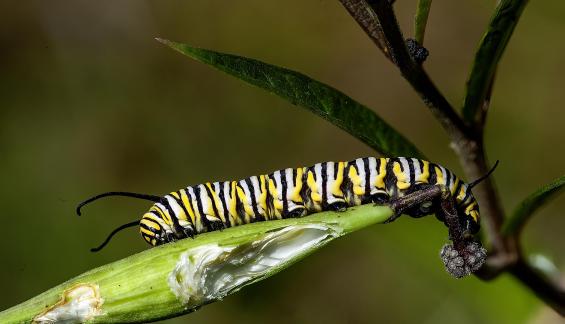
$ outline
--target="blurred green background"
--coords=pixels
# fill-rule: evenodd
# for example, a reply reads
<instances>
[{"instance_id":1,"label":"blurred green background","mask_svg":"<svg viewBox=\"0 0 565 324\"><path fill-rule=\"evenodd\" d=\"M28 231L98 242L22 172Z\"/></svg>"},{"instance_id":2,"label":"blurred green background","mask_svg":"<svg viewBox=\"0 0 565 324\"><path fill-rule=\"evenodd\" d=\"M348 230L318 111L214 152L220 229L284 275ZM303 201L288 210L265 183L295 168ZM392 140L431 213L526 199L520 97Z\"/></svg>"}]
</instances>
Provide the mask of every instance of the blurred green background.
<instances>
[{"instance_id":1,"label":"blurred green background","mask_svg":"<svg viewBox=\"0 0 565 324\"><path fill-rule=\"evenodd\" d=\"M87 270L149 248L134 229L120 234L103 252L89 253L116 226L139 218L150 204L126 198L107 199L87 207L81 219L73 213L77 202L103 191L118 190L161 194L204 181L234 179L286 167L307 165L326 160L346 160L373 154L369 148L328 123L284 101L184 57L153 40L157 36L212 49L244 55L303 72L336 87L369 106L407 136L432 159L462 174L444 132L409 86L336 1L321 0L305 1L127 1L4 1L0 2L0 204L2 228L0 280L0 309L8 308ZM191 314L166 323L294 323L408 323L537 323L558 322L557 316L509 276L487 283L473 277L454 281L444 270L437 253L448 237L445 228L432 217L418 220L403 218L389 225L374 226L332 244L283 273ZM533 1L526 9L500 66L486 133L489 159L502 161L495 175L504 206L510 210L528 193L564 173L564 125L565 43L565 1ZM461 104L467 71L494 6L494 1L434 1L425 42L431 54L424 66L452 103ZM564 269L565 198L560 198L543 209L526 230L524 242L528 252L545 254ZM411 35L415 1L397 1L395 7L407 37Z\"/></svg>"}]
</instances>

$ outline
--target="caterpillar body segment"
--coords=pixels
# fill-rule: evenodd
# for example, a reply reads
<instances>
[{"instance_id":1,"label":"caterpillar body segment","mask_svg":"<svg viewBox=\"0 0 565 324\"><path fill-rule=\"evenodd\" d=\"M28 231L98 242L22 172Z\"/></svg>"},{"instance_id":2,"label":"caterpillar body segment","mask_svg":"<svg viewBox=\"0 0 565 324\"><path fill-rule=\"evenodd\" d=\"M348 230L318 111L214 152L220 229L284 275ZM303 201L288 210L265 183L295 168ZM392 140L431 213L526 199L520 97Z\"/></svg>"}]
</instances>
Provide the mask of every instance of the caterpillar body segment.
<instances>
[{"instance_id":1,"label":"caterpillar body segment","mask_svg":"<svg viewBox=\"0 0 565 324\"><path fill-rule=\"evenodd\" d=\"M188 187L164 196L145 213L140 222L140 234L150 245L157 245L207 232L259 221L266 221L294 217L299 217L318 212L330 210L342 210L348 207L370 203L385 204L411 194L434 186L441 187L443 192L450 197L457 211L459 226L466 234L475 234L479 228L479 212L478 205L471 192L471 186L465 183L449 170L437 164L414 158L382 158L366 157L347 162L322 162L309 167L283 169L264 175L254 176L237 181L227 181L202 184ZM433 197L428 200L403 209L402 213L416 218L435 213L441 208L440 198Z\"/></svg>"}]
</instances>

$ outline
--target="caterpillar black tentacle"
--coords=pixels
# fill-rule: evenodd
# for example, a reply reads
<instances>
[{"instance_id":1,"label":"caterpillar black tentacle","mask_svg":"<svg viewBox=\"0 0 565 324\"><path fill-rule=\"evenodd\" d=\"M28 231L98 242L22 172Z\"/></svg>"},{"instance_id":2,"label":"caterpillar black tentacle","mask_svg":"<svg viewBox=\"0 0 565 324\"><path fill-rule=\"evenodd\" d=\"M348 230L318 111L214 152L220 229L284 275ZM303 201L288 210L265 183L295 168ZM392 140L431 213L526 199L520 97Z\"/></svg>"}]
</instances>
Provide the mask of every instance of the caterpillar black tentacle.
<instances>
[{"instance_id":1,"label":"caterpillar black tentacle","mask_svg":"<svg viewBox=\"0 0 565 324\"><path fill-rule=\"evenodd\" d=\"M448 226L442 208L442 198L436 194L438 188L452 199L461 233L467 238L479 231L479 208L469 186L443 166L415 158L382 158L366 157L347 162L322 162L309 167L285 169L236 181L209 182L184 188L161 197L136 194L127 194L134 197L152 200L156 203L144 214L139 223L143 239L154 246L189 237L205 232L213 231L254 222L297 217L328 210L342 210L348 207L371 203L390 204L398 212L391 221L402 213L417 218L433 213ZM412 193L426 193L417 195Z\"/></svg>"}]
</instances>

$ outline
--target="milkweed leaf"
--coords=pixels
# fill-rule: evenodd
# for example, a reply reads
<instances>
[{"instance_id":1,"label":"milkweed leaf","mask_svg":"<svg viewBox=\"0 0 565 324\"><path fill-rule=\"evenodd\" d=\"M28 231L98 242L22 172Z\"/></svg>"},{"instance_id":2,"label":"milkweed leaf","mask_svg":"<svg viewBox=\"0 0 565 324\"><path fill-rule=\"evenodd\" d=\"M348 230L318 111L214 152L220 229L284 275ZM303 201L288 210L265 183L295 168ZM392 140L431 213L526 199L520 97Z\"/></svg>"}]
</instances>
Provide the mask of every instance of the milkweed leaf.
<instances>
[{"instance_id":1,"label":"milkweed leaf","mask_svg":"<svg viewBox=\"0 0 565 324\"><path fill-rule=\"evenodd\" d=\"M483 102L487 99L490 87L499 62L506 47L524 9L528 1L526 0L501 0L489 24L488 28L481 41L473 62L471 71L467 82L466 95L464 101L463 114L464 120L470 124L484 123L486 112L483 106Z\"/></svg>"},{"instance_id":2,"label":"milkweed leaf","mask_svg":"<svg viewBox=\"0 0 565 324\"><path fill-rule=\"evenodd\" d=\"M542 207L550 200L562 192L565 187L565 176L561 176L549 184L542 187L530 195L521 202L514 211L511 216L504 225L503 229L503 233L508 236L517 233L519 233L526 223L538 209Z\"/></svg>"},{"instance_id":3,"label":"milkweed leaf","mask_svg":"<svg viewBox=\"0 0 565 324\"><path fill-rule=\"evenodd\" d=\"M404 156L423 157L422 153L409 141L374 112L333 87L315 80L303 74L284 68L265 63L254 59L192 47L188 45L161 39L157 40L187 56L216 68L246 82L264 89L308 110L325 119L359 139L380 153L386 156Z\"/></svg>"}]
</instances>

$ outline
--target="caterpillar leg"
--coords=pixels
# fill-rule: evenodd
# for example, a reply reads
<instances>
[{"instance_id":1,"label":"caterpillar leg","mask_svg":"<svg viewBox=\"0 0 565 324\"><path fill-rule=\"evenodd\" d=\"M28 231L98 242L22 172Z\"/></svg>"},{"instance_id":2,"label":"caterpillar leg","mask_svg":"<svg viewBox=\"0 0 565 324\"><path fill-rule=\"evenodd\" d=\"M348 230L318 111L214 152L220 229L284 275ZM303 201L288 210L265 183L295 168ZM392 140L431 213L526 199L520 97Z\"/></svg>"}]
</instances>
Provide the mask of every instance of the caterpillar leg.
<instances>
[{"instance_id":1,"label":"caterpillar leg","mask_svg":"<svg viewBox=\"0 0 565 324\"><path fill-rule=\"evenodd\" d=\"M190 238L194 239L195 234L193 229L191 228L189 228L183 227L182 233L183 233L185 238Z\"/></svg>"},{"instance_id":2,"label":"caterpillar leg","mask_svg":"<svg viewBox=\"0 0 565 324\"><path fill-rule=\"evenodd\" d=\"M158 240L159 244L158 242L159 246L161 244L173 242L177 240L177 239L173 233L171 232L166 232L164 235L164 239L162 240Z\"/></svg>"},{"instance_id":3,"label":"caterpillar leg","mask_svg":"<svg viewBox=\"0 0 565 324\"><path fill-rule=\"evenodd\" d=\"M376 205L382 205L386 204L390 202L390 197L387 193L383 192L378 192L378 193L371 195L369 198L372 203Z\"/></svg>"},{"instance_id":4,"label":"caterpillar leg","mask_svg":"<svg viewBox=\"0 0 565 324\"><path fill-rule=\"evenodd\" d=\"M304 208L295 208L295 209L288 211L285 215L284 213L283 218L299 218L304 216L307 215L307 210Z\"/></svg>"},{"instance_id":5,"label":"caterpillar leg","mask_svg":"<svg viewBox=\"0 0 565 324\"><path fill-rule=\"evenodd\" d=\"M224 223L223 222L219 220L214 220L216 221L209 221L208 226L208 231L218 231L216 230L222 231L226 227Z\"/></svg>"},{"instance_id":6,"label":"caterpillar leg","mask_svg":"<svg viewBox=\"0 0 565 324\"><path fill-rule=\"evenodd\" d=\"M345 201L337 201L333 203L332 203L327 206L326 210L332 211L343 212L347 209L348 205Z\"/></svg>"}]
</instances>

